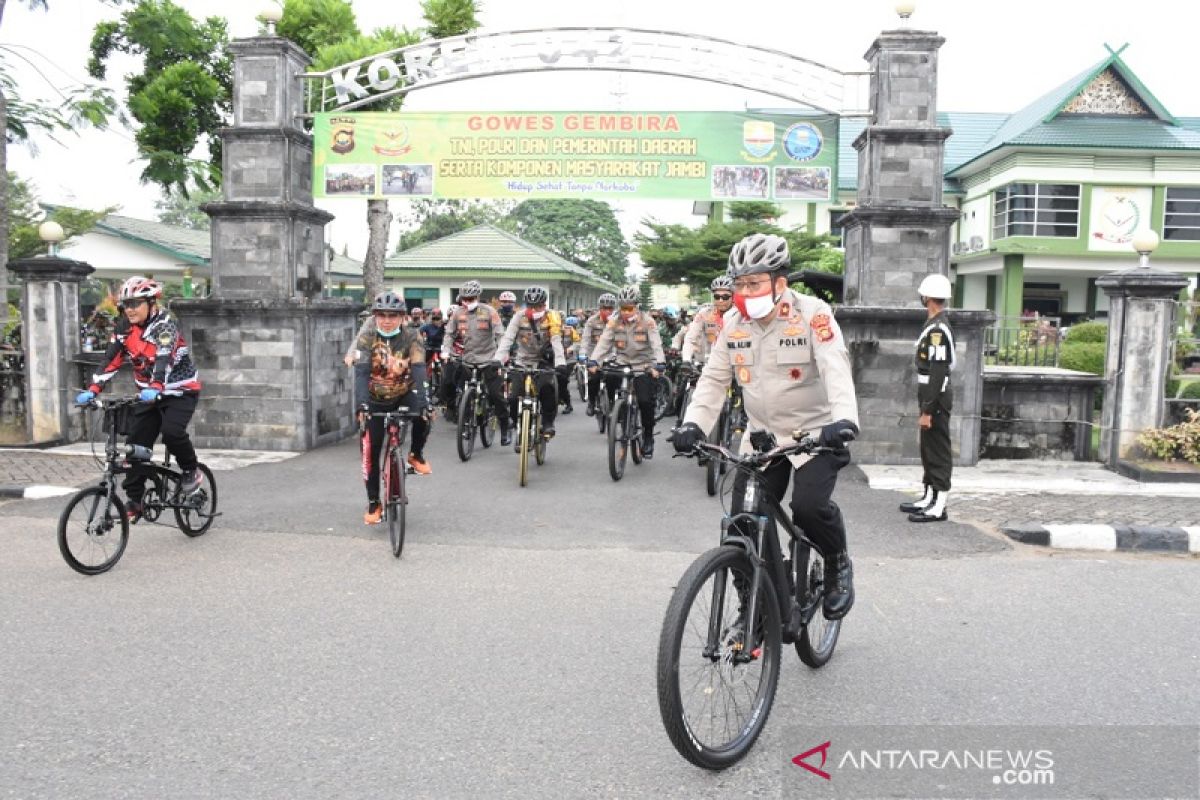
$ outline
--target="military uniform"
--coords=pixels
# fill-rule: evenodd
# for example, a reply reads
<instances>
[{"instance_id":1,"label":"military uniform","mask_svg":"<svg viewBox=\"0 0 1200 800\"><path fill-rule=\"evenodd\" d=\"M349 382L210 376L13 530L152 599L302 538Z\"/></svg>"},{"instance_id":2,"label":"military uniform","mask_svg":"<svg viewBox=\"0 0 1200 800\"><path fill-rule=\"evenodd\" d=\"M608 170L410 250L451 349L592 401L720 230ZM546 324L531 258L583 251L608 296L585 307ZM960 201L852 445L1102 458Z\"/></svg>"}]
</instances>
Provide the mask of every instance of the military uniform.
<instances>
[{"instance_id":1,"label":"military uniform","mask_svg":"<svg viewBox=\"0 0 1200 800\"><path fill-rule=\"evenodd\" d=\"M943 493L950 491L953 460L950 436L950 416L953 404L951 373L956 362L954 338L944 310L928 320L916 343L917 390L920 413L931 415L932 427L920 430L920 453L924 471L923 484Z\"/></svg>"},{"instance_id":2,"label":"military uniform","mask_svg":"<svg viewBox=\"0 0 1200 800\"><path fill-rule=\"evenodd\" d=\"M510 322L492 356L493 360L508 362L511 351L515 368L528 370L552 367L562 367L566 364L562 341L563 329L561 318L556 312L547 310L541 319L534 320L526 313L516 314ZM535 382L541 407L543 428L552 427L556 414L558 401L555 375L536 375ZM524 375L518 375L513 378L510 396L510 413L515 420L518 400L524 395Z\"/></svg>"},{"instance_id":3,"label":"military uniform","mask_svg":"<svg viewBox=\"0 0 1200 800\"><path fill-rule=\"evenodd\" d=\"M682 347L681 356L684 361L704 361L708 356L711 349L723 327L723 317L714 306L707 306L698 312L686 330Z\"/></svg>"},{"instance_id":4,"label":"military uniform","mask_svg":"<svg viewBox=\"0 0 1200 800\"><path fill-rule=\"evenodd\" d=\"M638 311L632 320L626 321L619 311L614 311L610 317L599 340L589 356L589 361L599 363L611 357L617 364L634 368L633 388L641 415L644 436L647 441L651 440L655 422L655 382L644 370L663 364L665 360L661 338L658 327L652 317L644 311ZM622 381L619 377L606 378L606 389L611 399Z\"/></svg>"},{"instance_id":5,"label":"military uniform","mask_svg":"<svg viewBox=\"0 0 1200 800\"><path fill-rule=\"evenodd\" d=\"M685 415L684 423L694 423L703 431L711 431L720 414L730 382L736 378L742 389L743 402L749 425L741 445L743 453L751 450L749 432L770 430L781 443L790 441L794 430L815 434L825 425L844 419L858 425L857 404L848 350L828 303L787 290L780 298L774 318L765 325L746 318L734 309L727 313ZM772 495L783 500L790 472L794 486L791 502L792 518L827 556L846 549L845 531L840 512L831 499L837 472L849 462L849 451L790 456L791 466L783 461L768 469L765 477ZM739 484L734 496L740 500Z\"/></svg>"},{"instance_id":6,"label":"military uniform","mask_svg":"<svg viewBox=\"0 0 1200 800\"><path fill-rule=\"evenodd\" d=\"M443 369L442 403L448 406L452 404L466 378L466 371L450 358L454 350L461 346L461 357L464 364L483 366L492 360L503 331L500 315L494 308L484 303L477 303L471 311L464 306L455 307L448 318L442 347ZM484 371L483 380L503 430L507 430L508 422L499 370L489 369Z\"/></svg>"}]
</instances>

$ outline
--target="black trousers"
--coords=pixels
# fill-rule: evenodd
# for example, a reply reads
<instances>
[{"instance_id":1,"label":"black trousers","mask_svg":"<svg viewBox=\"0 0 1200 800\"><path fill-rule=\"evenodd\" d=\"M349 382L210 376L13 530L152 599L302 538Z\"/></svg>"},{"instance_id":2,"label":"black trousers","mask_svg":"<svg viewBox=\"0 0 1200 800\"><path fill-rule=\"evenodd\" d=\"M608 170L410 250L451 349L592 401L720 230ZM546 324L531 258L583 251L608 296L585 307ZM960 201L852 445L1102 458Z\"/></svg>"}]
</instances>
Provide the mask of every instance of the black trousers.
<instances>
[{"instance_id":1,"label":"black trousers","mask_svg":"<svg viewBox=\"0 0 1200 800\"><path fill-rule=\"evenodd\" d=\"M588 374L587 383L588 404L595 406L600 388L601 376L598 372Z\"/></svg>"},{"instance_id":2,"label":"black trousers","mask_svg":"<svg viewBox=\"0 0 1200 800\"><path fill-rule=\"evenodd\" d=\"M443 367L443 380L439 400L444 405L449 405L458 396L469 375L470 367L456 360L447 360ZM486 365L482 372L483 384L496 412L497 418L502 428L507 429L509 424L508 405L504 399L503 385L498 368Z\"/></svg>"},{"instance_id":3,"label":"black trousers","mask_svg":"<svg viewBox=\"0 0 1200 800\"><path fill-rule=\"evenodd\" d=\"M557 389L558 380L556 375L542 374L534 377L534 382L539 400L543 427L552 425L557 415L558 396ZM518 419L517 414L518 400L524 396L526 370L513 366L510 371L511 388L509 402L509 412L514 420Z\"/></svg>"},{"instance_id":4,"label":"black trousers","mask_svg":"<svg viewBox=\"0 0 1200 800\"><path fill-rule=\"evenodd\" d=\"M192 394L177 396L161 396L155 403L135 405L132 433L127 437L127 443L152 448L160 434L168 451L184 471L195 469L198 462L187 428L198 404L198 395ZM131 470L124 479L122 484L129 501L140 503L144 493L144 484L149 472L142 463L133 461Z\"/></svg>"},{"instance_id":5,"label":"black trousers","mask_svg":"<svg viewBox=\"0 0 1200 800\"><path fill-rule=\"evenodd\" d=\"M831 498L836 485L837 473L851 461L848 450L838 453L821 453L797 469L793 469L789 461L783 460L768 468L762 477L769 494L782 504L790 477L793 488L791 502L792 520L818 547L827 560L834 554L847 548L846 530L840 510ZM742 505L747 476L739 471L735 479L733 494L733 509L735 514L745 510Z\"/></svg>"},{"instance_id":6,"label":"black trousers","mask_svg":"<svg viewBox=\"0 0 1200 800\"><path fill-rule=\"evenodd\" d=\"M386 435L383 417L370 417L367 422L366 443L370 455L369 464L364 464L366 491L369 503L378 503L380 496L380 468L379 461ZM411 419L410 452L423 460L423 450L430 430L429 423L424 417ZM396 410L407 405L410 397L406 395L398 401L390 403L368 402L368 410L372 413L379 413Z\"/></svg>"},{"instance_id":7,"label":"black trousers","mask_svg":"<svg viewBox=\"0 0 1200 800\"><path fill-rule=\"evenodd\" d=\"M570 388L570 383L571 371L567 369L559 369L556 374L558 394L558 399L567 407L571 407Z\"/></svg>"},{"instance_id":8,"label":"black trousers","mask_svg":"<svg viewBox=\"0 0 1200 800\"><path fill-rule=\"evenodd\" d=\"M923 483L940 492L949 492L951 488L951 479L953 460L950 432L950 412L939 409L932 414L932 427L928 429L921 429L919 433L920 456L924 470Z\"/></svg>"},{"instance_id":9,"label":"black trousers","mask_svg":"<svg viewBox=\"0 0 1200 800\"><path fill-rule=\"evenodd\" d=\"M633 393L637 403L641 418L643 433L647 435L653 434L655 426L655 397L656 387L654 379L647 373L641 372L634 375L632 382ZM604 378L611 408L611 403L623 379L618 376L609 376Z\"/></svg>"}]
</instances>

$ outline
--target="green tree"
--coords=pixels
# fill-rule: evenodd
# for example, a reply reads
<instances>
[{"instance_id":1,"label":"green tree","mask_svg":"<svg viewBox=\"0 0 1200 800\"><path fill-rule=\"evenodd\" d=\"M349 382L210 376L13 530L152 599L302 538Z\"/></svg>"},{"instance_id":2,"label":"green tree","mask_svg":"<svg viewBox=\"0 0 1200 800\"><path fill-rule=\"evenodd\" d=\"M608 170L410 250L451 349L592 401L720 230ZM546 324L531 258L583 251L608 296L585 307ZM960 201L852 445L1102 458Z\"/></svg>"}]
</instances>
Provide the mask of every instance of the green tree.
<instances>
[{"instance_id":1,"label":"green tree","mask_svg":"<svg viewBox=\"0 0 1200 800\"><path fill-rule=\"evenodd\" d=\"M8 208L8 231L7 246L12 260L31 257L45 252L47 246L40 239L38 228L46 216L60 224L65 234L64 242L93 228L96 222L114 210L113 208L97 211L91 211L62 206L53 207L48 215L44 214L32 186L14 173L9 172L7 178L9 203Z\"/></svg>"},{"instance_id":2,"label":"green tree","mask_svg":"<svg viewBox=\"0 0 1200 800\"><path fill-rule=\"evenodd\" d=\"M142 57L141 71L126 75L126 107L141 126L135 135L139 153L148 162L141 175L142 181L157 184L167 190L187 194L193 184L207 191L220 184L221 144L217 131L225 125L231 111L232 66L225 20L216 16L199 23L171 0L137 0L135 7L122 13L119 20L99 23L93 33L88 71L94 79L105 79L108 63L115 52ZM207 145L208 161L193 159L191 154L204 141Z\"/></svg>"},{"instance_id":3,"label":"green tree","mask_svg":"<svg viewBox=\"0 0 1200 800\"><path fill-rule=\"evenodd\" d=\"M407 250L425 242L432 241L483 224L497 224L512 211L515 203L510 200L428 199L415 199L408 202L407 208L396 214L398 224L402 230L396 252Z\"/></svg>"},{"instance_id":4,"label":"green tree","mask_svg":"<svg viewBox=\"0 0 1200 800\"><path fill-rule=\"evenodd\" d=\"M158 221L166 224L175 225L194 230L210 230L210 217L199 207L203 204L220 200L222 196L220 190L214 189L207 191L198 191L185 195L180 192L172 192L164 193L163 197L155 203Z\"/></svg>"},{"instance_id":5,"label":"green tree","mask_svg":"<svg viewBox=\"0 0 1200 800\"><path fill-rule=\"evenodd\" d=\"M652 292L652 284L650 280L646 279L638 283L639 293L639 301L642 310L649 311L653 305Z\"/></svg>"},{"instance_id":6,"label":"green tree","mask_svg":"<svg viewBox=\"0 0 1200 800\"><path fill-rule=\"evenodd\" d=\"M314 55L324 46L352 39L360 35L355 15L348 0L285 0L283 4L283 15L276 29L278 34L294 42L310 55Z\"/></svg>"},{"instance_id":7,"label":"green tree","mask_svg":"<svg viewBox=\"0 0 1200 800\"><path fill-rule=\"evenodd\" d=\"M512 231L522 238L547 249L566 259L616 283L624 283L628 264L629 247L623 236L612 208L605 202L586 199L534 199L521 202L503 222L502 226Z\"/></svg>"}]
</instances>

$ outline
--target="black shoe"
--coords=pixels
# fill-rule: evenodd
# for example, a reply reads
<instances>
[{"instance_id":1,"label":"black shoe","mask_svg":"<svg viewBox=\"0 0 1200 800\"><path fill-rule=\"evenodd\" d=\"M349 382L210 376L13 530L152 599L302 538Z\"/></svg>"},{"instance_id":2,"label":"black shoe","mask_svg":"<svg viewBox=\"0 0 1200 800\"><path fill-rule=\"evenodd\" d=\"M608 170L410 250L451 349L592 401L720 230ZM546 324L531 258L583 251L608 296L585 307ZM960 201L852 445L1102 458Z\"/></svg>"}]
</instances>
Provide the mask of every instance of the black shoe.
<instances>
[{"instance_id":1,"label":"black shoe","mask_svg":"<svg viewBox=\"0 0 1200 800\"><path fill-rule=\"evenodd\" d=\"M940 515L927 514L923 509L907 516L909 521L919 523L946 521L948 520L948 514L944 509Z\"/></svg>"},{"instance_id":2,"label":"black shoe","mask_svg":"<svg viewBox=\"0 0 1200 800\"><path fill-rule=\"evenodd\" d=\"M141 502L127 501L125 505L126 518L130 524L136 524L142 517L144 512L144 508Z\"/></svg>"},{"instance_id":3,"label":"black shoe","mask_svg":"<svg viewBox=\"0 0 1200 800\"><path fill-rule=\"evenodd\" d=\"M568 403L562 409L560 413L563 415L567 415L573 413L573 406Z\"/></svg>"},{"instance_id":4,"label":"black shoe","mask_svg":"<svg viewBox=\"0 0 1200 800\"><path fill-rule=\"evenodd\" d=\"M933 504L936 500L936 494L931 495L928 493L937 491L926 487L927 494L917 500L903 503L899 505L899 510L904 513L913 514L921 511Z\"/></svg>"},{"instance_id":5,"label":"black shoe","mask_svg":"<svg viewBox=\"0 0 1200 800\"><path fill-rule=\"evenodd\" d=\"M203 476L199 469L183 470L180 487L182 494L189 497L199 491L203 483Z\"/></svg>"},{"instance_id":6,"label":"black shoe","mask_svg":"<svg viewBox=\"0 0 1200 800\"><path fill-rule=\"evenodd\" d=\"M825 563L823 610L825 617L830 620L837 620L842 618L849 612L854 602L853 575L852 562L846 551L840 551L831 559L827 559Z\"/></svg>"},{"instance_id":7,"label":"black shoe","mask_svg":"<svg viewBox=\"0 0 1200 800\"><path fill-rule=\"evenodd\" d=\"M653 434L644 434L641 447L642 451L643 460L649 460L653 458L654 448L654 441Z\"/></svg>"},{"instance_id":8,"label":"black shoe","mask_svg":"<svg viewBox=\"0 0 1200 800\"><path fill-rule=\"evenodd\" d=\"M585 412L588 417L593 417L596 413L596 408L594 403L589 402L586 408Z\"/></svg>"},{"instance_id":9,"label":"black shoe","mask_svg":"<svg viewBox=\"0 0 1200 800\"><path fill-rule=\"evenodd\" d=\"M552 439L555 435L555 429L553 424L545 424L542 428L542 434L544 439L547 440Z\"/></svg>"},{"instance_id":10,"label":"black shoe","mask_svg":"<svg viewBox=\"0 0 1200 800\"><path fill-rule=\"evenodd\" d=\"M505 427L501 432L501 436L500 443L502 447L511 445L513 440L511 429Z\"/></svg>"},{"instance_id":11,"label":"black shoe","mask_svg":"<svg viewBox=\"0 0 1200 800\"><path fill-rule=\"evenodd\" d=\"M741 651L745 644L746 611L744 607L740 607L738 614L733 623L726 629L724 639L731 649ZM758 625L755 629L753 639L749 648L749 652L754 659L758 657L758 651L764 639L762 626Z\"/></svg>"}]
</instances>

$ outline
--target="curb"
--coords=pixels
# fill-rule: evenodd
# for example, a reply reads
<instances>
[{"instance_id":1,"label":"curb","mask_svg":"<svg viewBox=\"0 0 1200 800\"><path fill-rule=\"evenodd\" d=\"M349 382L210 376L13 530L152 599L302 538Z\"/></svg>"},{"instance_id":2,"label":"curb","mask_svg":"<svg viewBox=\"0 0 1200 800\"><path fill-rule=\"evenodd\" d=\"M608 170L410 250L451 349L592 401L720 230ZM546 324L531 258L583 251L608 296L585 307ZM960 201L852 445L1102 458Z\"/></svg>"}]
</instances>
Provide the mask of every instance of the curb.
<instances>
[{"instance_id":1,"label":"curb","mask_svg":"<svg viewBox=\"0 0 1200 800\"><path fill-rule=\"evenodd\" d=\"M1200 525L1183 528L1171 527L1084 524L1065 524L1009 523L1000 526L1000 531L1013 540L1027 544L1045 546L1057 549L1082 550L1194 553L1200 553Z\"/></svg>"},{"instance_id":2,"label":"curb","mask_svg":"<svg viewBox=\"0 0 1200 800\"><path fill-rule=\"evenodd\" d=\"M38 484L26 486L9 484L1 484L0 489L0 498L39 499L73 494L78 491L78 487L68 487Z\"/></svg>"}]
</instances>

